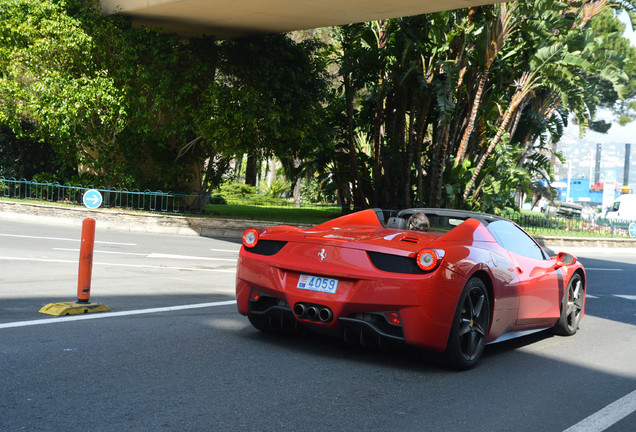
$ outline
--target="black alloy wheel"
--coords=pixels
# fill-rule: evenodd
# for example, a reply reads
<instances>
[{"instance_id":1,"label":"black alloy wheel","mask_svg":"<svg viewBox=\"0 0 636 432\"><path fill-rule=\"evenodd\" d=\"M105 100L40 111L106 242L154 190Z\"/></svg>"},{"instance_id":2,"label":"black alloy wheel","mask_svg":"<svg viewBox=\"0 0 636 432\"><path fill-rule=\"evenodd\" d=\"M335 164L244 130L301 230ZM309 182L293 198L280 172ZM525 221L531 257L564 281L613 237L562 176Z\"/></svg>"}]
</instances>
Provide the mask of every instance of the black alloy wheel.
<instances>
[{"instance_id":1,"label":"black alloy wheel","mask_svg":"<svg viewBox=\"0 0 636 432\"><path fill-rule=\"evenodd\" d=\"M579 273L575 273L571 278L562 300L560 319L554 328L554 332L559 335L565 336L569 336L573 335L577 332L583 312L583 306L585 295L585 291L583 281Z\"/></svg>"},{"instance_id":2,"label":"black alloy wheel","mask_svg":"<svg viewBox=\"0 0 636 432\"><path fill-rule=\"evenodd\" d=\"M483 281L478 278L471 278L467 283L460 297L449 337L445 356L449 365L456 369L465 370L473 367L479 360L484 350L490 322L490 305L487 290Z\"/></svg>"}]
</instances>

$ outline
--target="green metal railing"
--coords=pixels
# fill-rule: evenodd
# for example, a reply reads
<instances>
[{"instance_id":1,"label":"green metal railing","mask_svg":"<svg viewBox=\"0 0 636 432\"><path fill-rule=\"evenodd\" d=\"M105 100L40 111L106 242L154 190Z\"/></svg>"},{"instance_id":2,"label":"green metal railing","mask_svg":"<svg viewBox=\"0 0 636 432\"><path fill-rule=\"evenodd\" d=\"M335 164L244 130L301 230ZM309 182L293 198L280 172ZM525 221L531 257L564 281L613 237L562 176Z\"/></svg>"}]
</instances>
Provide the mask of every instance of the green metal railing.
<instances>
[{"instance_id":1,"label":"green metal railing","mask_svg":"<svg viewBox=\"0 0 636 432\"><path fill-rule=\"evenodd\" d=\"M533 215L525 215L518 213L503 215L512 220L527 231L532 235L562 236L577 237L620 237L629 238L629 226L632 221L626 220L610 220L603 218L598 218L594 220L586 220L574 218L541 216Z\"/></svg>"},{"instance_id":2,"label":"green metal railing","mask_svg":"<svg viewBox=\"0 0 636 432\"><path fill-rule=\"evenodd\" d=\"M82 198L85 192L90 189L96 189L102 194L103 200L102 206L106 208L113 208L168 213L193 213L200 212L196 202L204 197L196 195L177 194L170 192L143 190L145 191L99 187L74 185L32 181L24 179L6 178L0 176L0 197L18 199L29 199L75 205L82 205Z\"/></svg>"}]
</instances>

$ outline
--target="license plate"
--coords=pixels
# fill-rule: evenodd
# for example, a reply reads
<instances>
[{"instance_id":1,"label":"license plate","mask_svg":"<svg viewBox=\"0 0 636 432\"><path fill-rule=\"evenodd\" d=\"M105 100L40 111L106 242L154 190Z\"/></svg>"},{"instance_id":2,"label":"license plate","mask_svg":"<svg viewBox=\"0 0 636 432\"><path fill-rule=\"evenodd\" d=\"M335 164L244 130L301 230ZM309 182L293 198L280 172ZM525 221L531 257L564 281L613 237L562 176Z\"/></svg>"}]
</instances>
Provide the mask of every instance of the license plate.
<instances>
[{"instance_id":1,"label":"license plate","mask_svg":"<svg viewBox=\"0 0 636 432\"><path fill-rule=\"evenodd\" d=\"M296 288L315 291L327 293L331 294L335 294L339 283L338 279L327 278L325 277L301 274Z\"/></svg>"}]
</instances>

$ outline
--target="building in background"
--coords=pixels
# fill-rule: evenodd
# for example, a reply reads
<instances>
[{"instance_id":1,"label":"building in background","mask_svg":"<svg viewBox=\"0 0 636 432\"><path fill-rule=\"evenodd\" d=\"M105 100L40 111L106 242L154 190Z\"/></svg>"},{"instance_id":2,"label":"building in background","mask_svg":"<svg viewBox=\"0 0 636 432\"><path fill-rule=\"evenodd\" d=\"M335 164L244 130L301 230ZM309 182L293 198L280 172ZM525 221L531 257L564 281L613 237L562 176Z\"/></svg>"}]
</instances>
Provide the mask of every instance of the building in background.
<instances>
[{"instance_id":1,"label":"building in background","mask_svg":"<svg viewBox=\"0 0 636 432\"><path fill-rule=\"evenodd\" d=\"M579 142L577 146L569 148L566 144L562 150L566 157L567 163L555 168L561 177L554 185L558 191L557 200L564 202L571 202L587 206L602 207L603 211L607 209L619 195L631 193L635 188L636 184L630 182L630 173L634 164L631 160L631 144L627 143L622 146L598 143L594 146ZM617 177L622 171L622 178Z\"/></svg>"}]
</instances>

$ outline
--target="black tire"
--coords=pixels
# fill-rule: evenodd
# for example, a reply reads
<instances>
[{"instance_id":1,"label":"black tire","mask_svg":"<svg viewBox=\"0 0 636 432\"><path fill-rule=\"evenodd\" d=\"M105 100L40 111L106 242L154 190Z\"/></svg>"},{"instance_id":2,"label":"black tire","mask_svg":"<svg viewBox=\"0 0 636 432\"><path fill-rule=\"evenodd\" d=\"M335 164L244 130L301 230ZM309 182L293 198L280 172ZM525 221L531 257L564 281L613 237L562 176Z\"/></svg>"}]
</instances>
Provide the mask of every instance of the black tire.
<instances>
[{"instance_id":1,"label":"black tire","mask_svg":"<svg viewBox=\"0 0 636 432\"><path fill-rule=\"evenodd\" d=\"M454 369L463 370L469 369L475 366L479 360L484 350L490 323L490 306L488 292L483 281L478 278L471 278L466 284L459 299L444 356L446 364Z\"/></svg>"},{"instance_id":2,"label":"black tire","mask_svg":"<svg viewBox=\"0 0 636 432\"><path fill-rule=\"evenodd\" d=\"M582 278L579 273L575 273L572 277L569 282L561 303L561 312L559 320L553 329L554 333L564 336L570 336L575 334L578 329L583 310L583 304L585 296L585 290Z\"/></svg>"}]
</instances>

